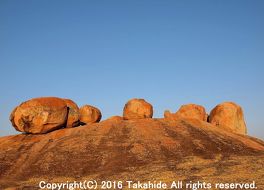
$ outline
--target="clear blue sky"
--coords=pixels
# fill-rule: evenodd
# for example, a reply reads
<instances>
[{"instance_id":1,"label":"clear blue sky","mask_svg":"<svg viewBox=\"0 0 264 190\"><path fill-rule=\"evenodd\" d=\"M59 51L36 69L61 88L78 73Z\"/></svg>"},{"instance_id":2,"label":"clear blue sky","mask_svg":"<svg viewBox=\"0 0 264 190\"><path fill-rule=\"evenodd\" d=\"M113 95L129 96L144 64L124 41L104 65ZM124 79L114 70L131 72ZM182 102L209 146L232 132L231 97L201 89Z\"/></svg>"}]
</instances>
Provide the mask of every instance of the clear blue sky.
<instances>
[{"instance_id":1,"label":"clear blue sky","mask_svg":"<svg viewBox=\"0 0 264 190\"><path fill-rule=\"evenodd\" d=\"M263 115L264 103L264 1L237 0L227 1L183 1L161 0L99 1L80 0L74 1L30 0L0 0L0 136L18 133L11 127L9 120L9 114L15 106L28 99L41 96L54 96L71 98L80 106L84 104L90 104L99 107L103 114L103 119L113 115L121 115L123 107L127 100L134 97L146 98L155 108L154 117L162 117L165 109L176 111L181 104L194 103L204 105L208 113L216 105L224 101L234 101L243 107L248 128L249 134L264 139L264 119Z\"/></svg>"}]
</instances>

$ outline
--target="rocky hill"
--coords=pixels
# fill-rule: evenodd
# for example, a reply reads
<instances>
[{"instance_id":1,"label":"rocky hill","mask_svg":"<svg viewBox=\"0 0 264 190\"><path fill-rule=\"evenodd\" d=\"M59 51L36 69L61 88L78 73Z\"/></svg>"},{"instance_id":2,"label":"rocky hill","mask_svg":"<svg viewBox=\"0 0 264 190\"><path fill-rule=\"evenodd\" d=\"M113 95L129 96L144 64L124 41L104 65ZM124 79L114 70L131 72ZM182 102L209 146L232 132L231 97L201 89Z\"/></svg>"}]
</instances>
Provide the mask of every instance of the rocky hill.
<instances>
[{"instance_id":1,"label":"rocky hill","mask_svg":"<svg viewBox=\"0 0 264 190\"><path fill-rule=\"evenodd\" d=\"M102 180L136 180L144 181L153 180L161 180L168 182L173 180L218 182L247 182L256 181L258 189L264 189L264 182L263 178L264 172L264 142L255 138L222 130L212 124L195 119L149 119L122 120L118 116L101 122L74 128L67 128L44 134L22 134L0 138L0 189L10 188L21 189L38 189L38 183L42 180L57 182L91 179Z\"/></svg>"},{"instance_id":2,"label":"rocky hill","mask_svg":"<svg viewBox=\"0 0 264 190\"><path fill-rule=\"evenodd\" d=\"M107 180L113 183L118 180L123 182L131 180L135 182L161 181L165 183L170 183L177 180L186 183L192 183L205 182L213 184L220 183L256 183L258 189L264 189L264 141L246 135L247 130L242 109L239 105L232 102L227 102L217 105L208 115L203 105L189 104L181 106L177 112L173 113L167 110L164 113L164 118L157 119L152 118L154 110L152 105L143 99L130 99L124 107L123 116L115 116L100 122L103 113L97 108L90 105L85 105L80 108L72 100L53 97L44 97L33 99L22 103L13 110L10 116L10 120L14 128L24 133L19 135L9 136L0 138L0 189L39 189L39 183L43 181L50 183L57 183L90 180L103 181ZM199 188L192 187L188 189L195 190ZM123 185L122 189L130 188ZM116 189L111 186L107 189Z\"/></svg>"}]
</instances>

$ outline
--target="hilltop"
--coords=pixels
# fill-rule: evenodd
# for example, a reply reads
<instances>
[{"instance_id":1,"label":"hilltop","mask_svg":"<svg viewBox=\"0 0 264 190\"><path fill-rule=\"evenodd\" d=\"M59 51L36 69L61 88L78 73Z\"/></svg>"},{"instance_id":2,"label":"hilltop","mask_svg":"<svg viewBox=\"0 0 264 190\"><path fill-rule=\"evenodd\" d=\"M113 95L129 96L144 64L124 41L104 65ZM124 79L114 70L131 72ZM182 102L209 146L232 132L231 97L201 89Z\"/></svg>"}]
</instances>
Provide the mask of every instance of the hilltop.
<instances>
[{"instance_id":1,"label":"hilltop","mask_svg":"<svg viewBox=\"0 0 264 190\"><path fill-rule=\"evenodd\" d=\"M142 181L157 180L169 181L173 180L194 181L202 180L212 182L245 182L256 181L259 189L264 188L263 174L264 152L264 141L245 135L225 131L207 122L194 119L156 119L148 118L144 119L124 120L115 117L104 121L74 128L67 128L58 130L45 134L22 134L0 138L0 188L14 187L18 188L38 189L39 180L44 180L56 182L89 179L106 180L138 180Z\"/></svg>"}]
</instances>

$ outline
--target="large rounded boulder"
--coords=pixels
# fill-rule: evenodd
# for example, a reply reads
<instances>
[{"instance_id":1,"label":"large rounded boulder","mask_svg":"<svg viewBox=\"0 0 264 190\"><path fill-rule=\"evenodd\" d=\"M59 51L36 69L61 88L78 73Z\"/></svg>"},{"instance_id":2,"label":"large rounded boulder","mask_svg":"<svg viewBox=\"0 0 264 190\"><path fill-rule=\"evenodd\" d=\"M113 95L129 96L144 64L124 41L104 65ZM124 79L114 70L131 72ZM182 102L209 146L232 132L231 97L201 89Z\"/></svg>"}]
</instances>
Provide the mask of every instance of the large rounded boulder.
<instances>
[{"instance_id":1,"label":"large rounded boulder","mask_svg":"<svg viewBox=\"0 0 264 190\"><path fill-rule=\"evenodd\" d=\"M224 102L224 103L217 105L211 112L209 116L209 122L214 125L217 126L225 128L223 127L225 127L236 133L241 134L246 134L247 132L246 124L245 123L244 119L243 112L242 108L238 105L232 102Z\"/></svg>"},{"instance_id":2,"label":"large rounded boulder","mask_svg":"<svg viewBox=\"0 0 264 190\"><path fill-rule=\"evenodd\" d=\"M207 121L207 115L204 107L200 105L194 104L185 104L187 105L182 105L179 110L175 113L170 113L167 109L164 113L164 117L167 118L171 119L184 118L197 119L203 121Z\"/></svg>"},{"instance_id":3,"label":"large rounded boulder","mask_svg":"<svg viewBox=\"0 0 264 190\"><path fill-rule=\"evenodd\" d=\"M153 114L153 108L151 104L147 102L143 99L131 99L126 103L124 108L123 111L123 115L124 119L128 120L133 119L139 119L148 118L152 118Z\"/></svg>"},{"instance_id":4,"label":"large rounded boulder","mask_svg":"<svg viewBox=\"0 0 264 190\"><path fill-rule=\"evenodd\" d=\"M101 120L102 116L101 111L97 108L93 106L89 105L85 105L83 106L79 109L80 115L80 120L81 124L86 124L99 122Z\"/></svg>"},{"instance_id":5,"label":"large rounded boulder","mask_svg":"<svg viewBox=\"0 0 264 190\"><path fill-rule=\"evenodd\" d=\"M79 121L80 117L79 108L77 104L73 101L69 99L63 99L65 102L68 108L68 114L66 128L70 128L75 127L79 125Z\"/></svg>"},{"instance_id":6,"label":"large rounded boulder","mask_svg":"<svg viewBox=\"0 0 264 190\"><path fill-rule=\"evenodd\" d=\"M67 121L67 116L68 112L67 105L64 100L59 98L53 97L43 97L39 98L35 98L22 103L13 110L10 116L10 120L14 128L19 131L27 133L37 134L41 133L45 133L64 127Z\"/></svg>"}]
</instances>

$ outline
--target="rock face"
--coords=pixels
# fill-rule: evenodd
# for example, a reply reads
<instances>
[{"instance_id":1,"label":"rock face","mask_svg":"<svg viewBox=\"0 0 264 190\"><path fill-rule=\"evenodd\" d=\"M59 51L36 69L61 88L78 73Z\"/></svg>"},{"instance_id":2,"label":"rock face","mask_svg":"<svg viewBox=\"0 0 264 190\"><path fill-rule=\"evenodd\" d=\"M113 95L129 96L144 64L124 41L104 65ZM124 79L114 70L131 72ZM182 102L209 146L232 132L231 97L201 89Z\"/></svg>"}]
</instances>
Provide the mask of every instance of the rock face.
<instances>
[{"instance_id":1,"label":"rock face","mask_svg":"<svg viewBox=\"0 0 264 190\"><path fill-rule=\"evenodd\" d=\"M95 123L100 121L102 116L102 115L99 109L90 105L85 105L81 107L79 111L80 111L80 122L83 124Z\"/></svg>"},{"instance_id":2,"label":"rock face","mask_svg":"<svg viewBox=\"0 0 264 190\"><path fill-rule=\"evenodd\" d=\"M123 111L123 115L124 119L130 120L131 119L139 119L148 118L152 118L153 114L153 108L151 104L147 102L143 99L131 99L126 103L124 108Z\"/></svg>"},{"instance_id":3,"label":"rock face","mask_svg":"<svg viewBox=\"0 0 264 190\"><path fill-rule=\"evenodd\" d=\"M79 109L78 105L73 101L69 99L62 99L65 101L68 108L68 116L67 121L66 128L70 128L75 127L79 125L79 120L80 116Z\"/></svg>"},{"instance_id":4,"label":"rock face","mask_svg":"<svg viewBox=\"0 0 264 190\"><path fill-rule=\"evenodd\" d=\"M225 131L211 124L199 120L185 119L176 120L160 119L142 119L140 120L122 120L113 122L109 121L89 124L89 127L85 126L58 130L42 135L23 134L4 137L0 137L0 189L38 189L39 181L53 182L80 181L84 179L105 180L112 180L117 179L123 182L127 180L139 181L155 179L169 183L177 179L185 181L204 180L211 183L217 183L250 182L255 181L259 190L264 189L263 176L264 150L264 141L255 138ZM121 189L129 189L125 187Z\"/></svg>"},{"instance_id":5,"label":"rock face","mask_svg":"<svg viewBox=\"0 0 264 190\"><path fill-rule=\"evenodd\" d=\"M118 121L124 120L123 119L123 117L119 116L112 116L108 118L105 120Z\"/></svg>"},{"instance_id":6,"label":"rock face","mask_svg":"<svg viewBox=\"0 0 264 190\"><path fill-rule=\"evenodd\" d=\"M203 121L207 121L207 115L204 107L200 105L192 104L188 104L186 105L182 105L179 110L175 113L170 113L170 111L166 110L164 113L164 118L174 119L181 118L190 118L197 119Z\"/></svg>"},{"instance_id":7,"label":"rock face","mask_svg":"<svg viewBox=\"0 0 264 190\"><path fill-rule=\"evenodd\" d=\"M10 116L10 120L15 129L22 132L37 134L40 133L45 133L61 128L65 126L67 120L67 116L68 112L66 103L62 99L54 97L42 97L40 98L35 98L28 101L24 102L17 107L13 110Z\"/></svg>"},{"instance_id":8,"label":"rock face","mask_svg":"<svg viewBox=\"0 0 264 190\"><path fill-rule=\"evenodd\" d=\"M246 124L245 123L242 108L238 105L232 102L224 102L224 103L217 105L211 112L209 118L209 122L214 125L225 128L227 128L236 133L242 134L246 134L247 132Z\"/></svg>"}]
</instances>

